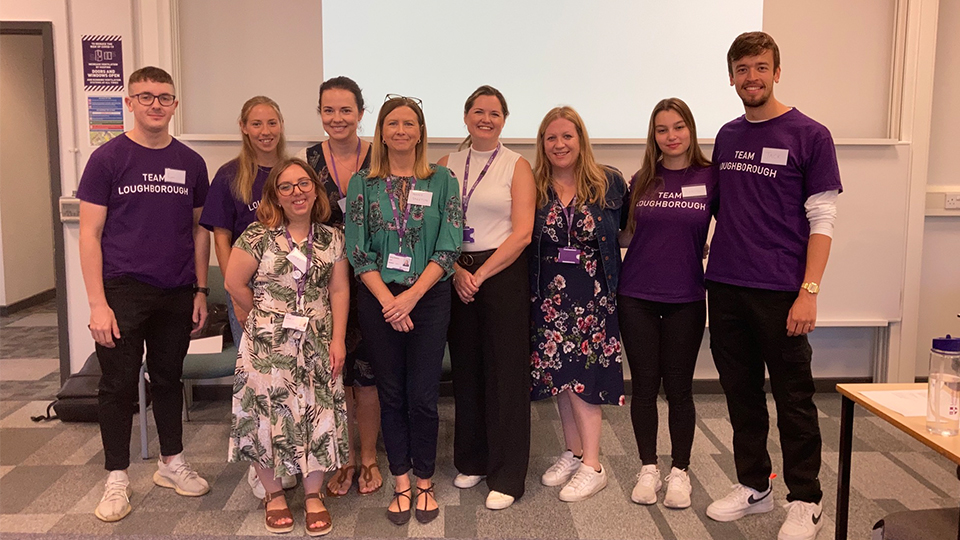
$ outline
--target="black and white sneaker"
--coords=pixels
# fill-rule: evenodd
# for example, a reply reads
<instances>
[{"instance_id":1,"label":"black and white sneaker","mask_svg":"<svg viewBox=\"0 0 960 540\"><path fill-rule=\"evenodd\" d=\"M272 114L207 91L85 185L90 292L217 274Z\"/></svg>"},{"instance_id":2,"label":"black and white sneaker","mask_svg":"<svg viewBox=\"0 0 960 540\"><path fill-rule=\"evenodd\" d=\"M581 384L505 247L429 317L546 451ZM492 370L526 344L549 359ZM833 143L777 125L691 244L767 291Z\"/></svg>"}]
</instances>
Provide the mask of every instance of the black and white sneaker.
<instances>
[{"instance_id":1,"label":"black and white sneaker","mask_svg":"<svg viewBox=\"0 0 960 540\"><path fill-rule=\"evenodd\" d=\"M822 504L799 501L793 501L783 505L787 510L787 516L779 531L778 540L814 540L823 524Z\"/></svg>"},{"instance_id":2,"label":"black and white sneaker","mask_svg":"<svg viewBox=\"0 0 960 540\"><path fill-rule=\"evenodd\" d=\"M707 507L706 514L711 518L717 521L726 522L737 520L745 515L770 512L774 509L774 503L772 495L772 486L762 493L741 484L734 484L729 494L723 498L715 501Z\"/></svg>"}]
</instances>

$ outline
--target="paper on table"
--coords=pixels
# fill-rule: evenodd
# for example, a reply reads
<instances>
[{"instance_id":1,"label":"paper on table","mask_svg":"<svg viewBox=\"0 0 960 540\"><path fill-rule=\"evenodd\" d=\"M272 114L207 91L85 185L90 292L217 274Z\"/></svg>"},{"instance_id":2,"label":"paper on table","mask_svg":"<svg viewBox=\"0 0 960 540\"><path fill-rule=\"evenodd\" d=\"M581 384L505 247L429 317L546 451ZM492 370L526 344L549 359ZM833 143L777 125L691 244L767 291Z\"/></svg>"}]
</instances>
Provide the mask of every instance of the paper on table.
<instances>
[{"instance_id":1,"label":"paper on table","mask_svg":"<svg viewBox=\"0 0 960 540\"><path fill-rule=\"evenodd\" d=\"M888 390L866 391L861 392L864 396L880 405L890 409L904 416L909 417L926 416L927 396L927 389L919 390Z\"/></svg>"}]
</instances>

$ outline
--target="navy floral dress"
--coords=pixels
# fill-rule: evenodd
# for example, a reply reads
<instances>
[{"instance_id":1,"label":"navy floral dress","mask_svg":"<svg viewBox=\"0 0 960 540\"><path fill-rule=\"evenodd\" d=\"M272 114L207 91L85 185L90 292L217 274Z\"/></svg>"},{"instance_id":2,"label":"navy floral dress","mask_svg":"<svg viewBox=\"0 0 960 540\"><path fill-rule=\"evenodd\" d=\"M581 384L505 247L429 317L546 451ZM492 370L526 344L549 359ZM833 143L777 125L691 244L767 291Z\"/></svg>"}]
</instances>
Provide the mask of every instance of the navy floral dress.
<instances>
[{"instance_id":1,"label":"navy floral dress","mask_svg":"<svg viewBox=\"0 0 960 540\"><path fill-rule=\"evenodd\" d=\"M531 399L537 400L556 395L565 390L571 390L589 404L624 404L621 344L616 307L615 291L609 291L600 262L597 223L590 206L580 205L575 209L569 245L582 251L578 264L558 263L559 249L568 245L568 223L559 200L551 198L541 237L539 283L534 287L532 302L532 378Z\"/></svg>"}]
</instances>

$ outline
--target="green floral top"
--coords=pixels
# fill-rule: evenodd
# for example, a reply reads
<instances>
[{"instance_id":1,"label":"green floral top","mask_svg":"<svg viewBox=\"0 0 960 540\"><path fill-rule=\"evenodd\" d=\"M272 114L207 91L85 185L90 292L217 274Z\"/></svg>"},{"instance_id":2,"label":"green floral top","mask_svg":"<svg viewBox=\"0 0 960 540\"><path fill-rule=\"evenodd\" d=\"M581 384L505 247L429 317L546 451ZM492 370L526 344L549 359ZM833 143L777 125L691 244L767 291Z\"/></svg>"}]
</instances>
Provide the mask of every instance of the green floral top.
<instances>
[{"instance_id":1,"label":"green floral top","mask_svg":"<svg viewBox=\"0 0 960 540\"><path fill-rule=\"evenodd\" d=\"M430 261L437 262L445 271L444 280L452 275L454 263L459 256L462 239L463 215L459 192L459 183L450 170L442 166L432 165L434 172L429 178L416 180L415 190L433 193L430 205L411 205L401 249L396 223L387 190L386 179L368 177L369 169L358 171L350 181L347 197L348 205L345 231L348 256L357 275L370 271L379 271L384 283L396 283L409 286L414 284ZM402 218L412 177L394 177L392 184L398 212ZM401 253L412 258L409 272L386 268L388 254Z\"/></svg>"}]
</instances>

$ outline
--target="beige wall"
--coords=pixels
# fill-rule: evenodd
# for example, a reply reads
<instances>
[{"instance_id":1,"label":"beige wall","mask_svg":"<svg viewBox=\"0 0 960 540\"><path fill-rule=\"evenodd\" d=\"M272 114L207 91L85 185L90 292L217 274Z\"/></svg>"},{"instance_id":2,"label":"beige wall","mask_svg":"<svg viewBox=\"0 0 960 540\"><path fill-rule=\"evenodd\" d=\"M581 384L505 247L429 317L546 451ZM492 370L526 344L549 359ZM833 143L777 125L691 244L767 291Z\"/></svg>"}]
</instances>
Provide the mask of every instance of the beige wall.
<instances>
[{"instance_id":1,"label":"beige wall","mask_svg":"<svg viewBox=\"0 0 960 540\"><path fill-rule=\"evenodd\" d=\"M922 378L928 375L928 354L932 338L947 334L960 335L960 273L960 216L926 216L924 232L916 374ZM936 63L928 181L928 189L960 193L960 173L955 160L957 145L960 137L960 64L960 2L942 0L939 4Z\"/></svg>"},{"instance_id":2,"label":"beige wall","mask_svg":"<svg viewBox=\"0 0 960 540\"><path fill-rule=\"evenodd\" d=\"M2 266L5 306L55 287L53 252L53 238L49 166L43 88L41 36L3 35L0 39L0 160L0 234L2 238Z\"/></svg>"}]
</instances>

